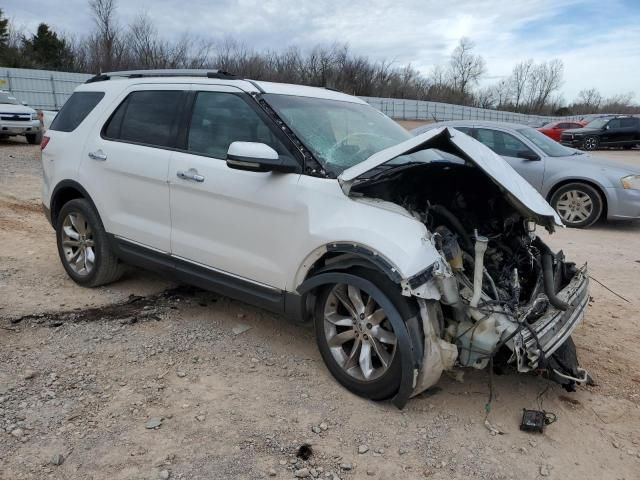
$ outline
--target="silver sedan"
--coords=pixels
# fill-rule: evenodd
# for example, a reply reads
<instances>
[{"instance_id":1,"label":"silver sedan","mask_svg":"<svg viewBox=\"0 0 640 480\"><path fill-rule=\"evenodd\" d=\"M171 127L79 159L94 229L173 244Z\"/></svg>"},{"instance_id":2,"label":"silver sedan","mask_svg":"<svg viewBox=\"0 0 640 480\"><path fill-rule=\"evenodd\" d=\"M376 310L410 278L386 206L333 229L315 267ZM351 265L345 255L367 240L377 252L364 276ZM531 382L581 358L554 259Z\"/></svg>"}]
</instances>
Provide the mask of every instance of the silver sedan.
<instances>
[{"instance_id":1,"label":"silver sedan","mask_svg":"<svg viewBox=\"0 0 640 480\"><path fill-rule=\"evenodd\" d=\"M524 125L483 121L449 121L425 125L411 131L416 135L441 126L452 127L473 137L503 157L513 168L542 194L556 210L568 227L584 228L589 227L602 217L621 220L640 219L640 169L616 162L594 157L584 152L563 146L530 127Z\"/></svg>"}]
</instances>

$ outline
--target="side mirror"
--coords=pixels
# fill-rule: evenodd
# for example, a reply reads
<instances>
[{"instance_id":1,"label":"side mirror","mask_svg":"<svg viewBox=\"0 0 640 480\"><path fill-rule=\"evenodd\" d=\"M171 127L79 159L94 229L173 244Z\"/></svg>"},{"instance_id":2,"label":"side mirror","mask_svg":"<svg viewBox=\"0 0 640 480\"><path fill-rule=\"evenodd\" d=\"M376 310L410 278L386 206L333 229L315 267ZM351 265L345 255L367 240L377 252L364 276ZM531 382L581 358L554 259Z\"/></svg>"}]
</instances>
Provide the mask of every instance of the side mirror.
<instances>
[{"instance_id":1,"label":"side mirror","mask_svg":"<svg viewBox=\"0 0 640 480\"><path fill-rule=\"evenodd\" d=\"M609 124L608 124L604 126L604 130L609 130L611 128Z\"/></svg>"},{"instance_id":2,"label":"side mirror","mask_svg":"<svg viewBox=\"0 0 640 480\"><path fill-rule=\"evenodd\" d=\"M537 161L541 159L538 155L531 151L525 150L517 152L517 157L526 160L533 161Z\"/></svg>"},{"instance_id":3,"label":"side mirror","mask_svg":"<svg viewBox=\"0 0 640 480\"><path fill-rule=\"evenodd\" d=\"M228 149L226 161L227 166L230 168L255 172L275 172L288 173L295 172L298 168L297 163L289 157L280 157L276 151L271 147L263 143L253 142L245 142L238 141L231 143Z\"/></svg>"}]
</instances>

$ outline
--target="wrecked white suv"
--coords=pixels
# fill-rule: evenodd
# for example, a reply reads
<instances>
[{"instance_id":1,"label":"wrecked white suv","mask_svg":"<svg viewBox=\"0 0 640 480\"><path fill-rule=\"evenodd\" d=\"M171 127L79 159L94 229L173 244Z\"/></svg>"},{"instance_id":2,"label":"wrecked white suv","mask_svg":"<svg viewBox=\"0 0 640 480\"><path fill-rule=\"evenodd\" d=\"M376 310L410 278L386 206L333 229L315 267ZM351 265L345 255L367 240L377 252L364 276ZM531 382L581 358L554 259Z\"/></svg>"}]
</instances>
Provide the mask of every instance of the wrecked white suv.
<instances>
[{"instance_id":1,"label":"wrecked white suv","mask_svg":"<svg viewBox=\"0 0 640 480\"><path fill-rule=\"evenodd\" d=\"M117 280L125 263L161 271L177 279L281 313L300 322L314 322L319 349L332 375L351 392L376 400L391 398L397 406L437 382L443 370L458 366L484 368L494 356L524 372L543 371L569 389L588 377L578 365L571 334L583 317L588 298L588 273L549 249L536 234L536 226L551 231L562 222L544 199L501 158L478 142L454 129L440 128L416 137L358 98L326 89L243 80L222 72L180 71L135 71L103 74L80 86L58 114L43 142L43 204L56 233L60 258L68 274L80 285L93 287Z\"/></svg>"}]
</instances>

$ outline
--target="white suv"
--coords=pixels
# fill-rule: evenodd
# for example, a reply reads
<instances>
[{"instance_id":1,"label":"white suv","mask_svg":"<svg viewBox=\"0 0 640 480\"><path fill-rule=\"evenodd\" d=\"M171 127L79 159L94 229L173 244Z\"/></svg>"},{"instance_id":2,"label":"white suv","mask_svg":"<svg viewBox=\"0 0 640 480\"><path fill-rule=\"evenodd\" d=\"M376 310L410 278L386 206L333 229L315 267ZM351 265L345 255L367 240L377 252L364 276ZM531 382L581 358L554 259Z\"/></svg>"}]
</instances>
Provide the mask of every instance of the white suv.
<instances>
[{"instance_id":1,"label":"white suv","mask_svg":"<svg viewBox=\"0 0 640 480\"><path fill-rule=\"evenodd\" d=\"M554 254L535 234L536 224L551 231L562 223L547 202L501 158L475 140L453 129L441 128L415 137L360 99L327 89L244 80L222 72L182 71L137 71L101 74L78 88L59 113L43 141L43 204L57 235L59 255L68 274L78 283L92 288L118 279L124 263L162 271L180 280L284 314L300 322L314 322L318 346L326 365L339 382L357 394L374 399L393 398L397 406L437 381L442 371L457 366L484 368L497 353L520 372L546 369L550 376L570 389L588 377L578 365L570 335L582 318L588 298L587 270L564 261L562 254Z\"/></svg>"}]
</instances>

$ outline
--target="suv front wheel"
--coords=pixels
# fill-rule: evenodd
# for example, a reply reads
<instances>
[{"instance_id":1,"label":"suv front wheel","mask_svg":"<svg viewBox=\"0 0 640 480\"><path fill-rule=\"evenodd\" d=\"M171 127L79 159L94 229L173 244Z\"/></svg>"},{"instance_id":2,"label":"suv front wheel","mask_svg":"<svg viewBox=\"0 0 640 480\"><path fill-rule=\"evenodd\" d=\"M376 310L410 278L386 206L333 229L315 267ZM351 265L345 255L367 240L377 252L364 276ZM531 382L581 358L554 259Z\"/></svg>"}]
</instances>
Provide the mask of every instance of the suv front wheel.
<instances>
[{"instance_id":1,"label":"suv front wheel","mask_svg":"<svg viewBox=\"0 0 640 480\"><path fill-rule=\"evenodd\" d=\"M390 398L397 393L401 380L401 354L395 331L381 303L391 303L405 321L415 314L406 299L401 296L398 286L394 284L384 275L368 269L359 269L349 272L374 284L376 288L375 293L348 283L341 283L325 286L319 295L315 305L314 317L316 340L323 359L327 367L339 383L357 395L374 400L382 400Z\"/></svg>"},{"instance_id":2,"label":"suv front wheel","mask_svg":"<svg viewBox=\"0 0 640 480\"><path fill-rule=\"evenodd\" d=\"M599 146L599 141L598 137L594 136L588 136L584 139L583 144L583 146L584 150L591 151L597 150Z\"/></svg>"},{"instance_id":3,"label":"suv front wheel","mask_svg":"<svg viewBox=\"0 0 640 480\"><path fill-rule=\"evenodd\" d=\"M81 286L94 287L113 282L121 276L122 266L113 252L109 244L108 238L97 213L91 204L86 199L74 199L65 204L58 215L56 228L58 252L64 268L70 277Z\"/></svg>"}]
</instances>

